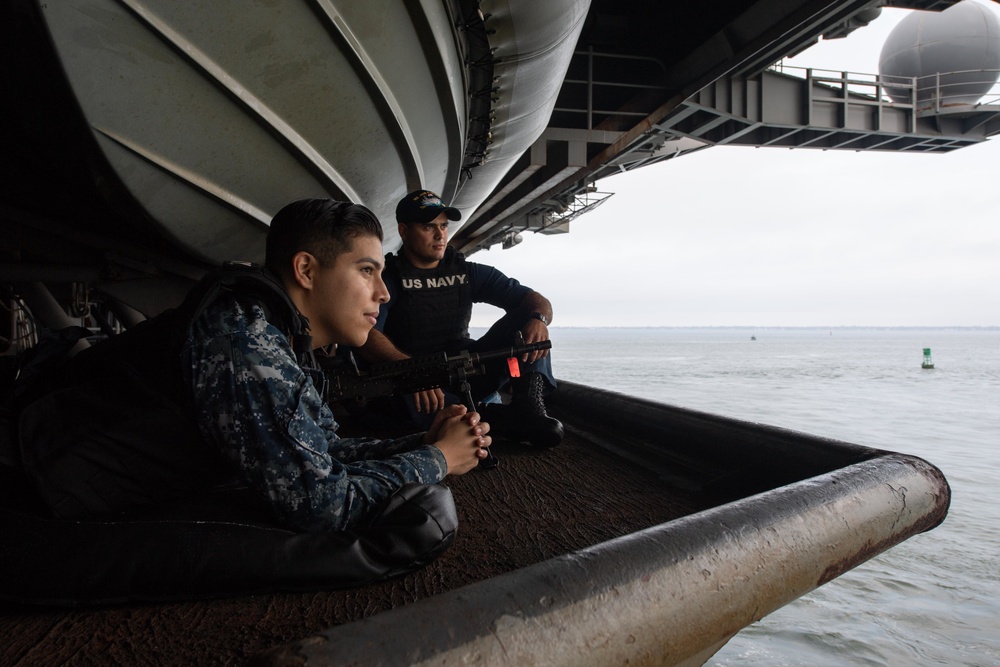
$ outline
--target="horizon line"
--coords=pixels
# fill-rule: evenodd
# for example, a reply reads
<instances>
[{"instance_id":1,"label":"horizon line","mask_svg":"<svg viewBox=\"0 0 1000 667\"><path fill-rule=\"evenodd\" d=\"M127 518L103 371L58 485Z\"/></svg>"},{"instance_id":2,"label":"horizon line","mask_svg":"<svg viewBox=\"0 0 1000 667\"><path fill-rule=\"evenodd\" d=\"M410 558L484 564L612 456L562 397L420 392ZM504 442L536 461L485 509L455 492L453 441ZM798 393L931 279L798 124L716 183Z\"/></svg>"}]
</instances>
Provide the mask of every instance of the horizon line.
<instances>
[{"instance_id":1,"label":"horizon line","mask_svg":"<svg viewBox=\"0 0 1000 667\"><path fill-rule=\"evenodd\" d=\"M631 325L627 326L599 324L587 325L565 325L553 324L547 328L562 329L593 329L597 328L606 329L757 329L761 330L774 329L819 329L828 330L861 329L891 329L910 330L915 329L926 330L933 329L1000 330L1000 325L653 325ZM492 325L482 325L470 324L469 328L488 329Z\"/></svg>"}]
</instances>

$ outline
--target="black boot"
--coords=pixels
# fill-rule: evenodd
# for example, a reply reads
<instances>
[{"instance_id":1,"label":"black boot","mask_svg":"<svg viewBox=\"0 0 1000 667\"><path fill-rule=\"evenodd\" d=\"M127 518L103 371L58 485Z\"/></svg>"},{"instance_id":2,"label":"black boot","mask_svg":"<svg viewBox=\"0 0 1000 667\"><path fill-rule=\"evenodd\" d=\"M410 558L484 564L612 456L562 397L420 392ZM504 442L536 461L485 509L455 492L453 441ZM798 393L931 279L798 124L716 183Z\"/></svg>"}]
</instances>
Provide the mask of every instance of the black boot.
<instances>
[{"instance_id":1,"label":"black boot","mask_svg":"<svg viewBox=\"0 0 1000 667\"><path fill-rule=\"evenodd\" d=\"M543 398L545 379L540 373L529 373L525 377L511 379L512 399L508 406L485 406L484 417L491 425L491 435L508 440L526 442L541 448L553 447L561 442L564 436L564 429L562 423L546 414Z\"/></svg>"}]
</instances>

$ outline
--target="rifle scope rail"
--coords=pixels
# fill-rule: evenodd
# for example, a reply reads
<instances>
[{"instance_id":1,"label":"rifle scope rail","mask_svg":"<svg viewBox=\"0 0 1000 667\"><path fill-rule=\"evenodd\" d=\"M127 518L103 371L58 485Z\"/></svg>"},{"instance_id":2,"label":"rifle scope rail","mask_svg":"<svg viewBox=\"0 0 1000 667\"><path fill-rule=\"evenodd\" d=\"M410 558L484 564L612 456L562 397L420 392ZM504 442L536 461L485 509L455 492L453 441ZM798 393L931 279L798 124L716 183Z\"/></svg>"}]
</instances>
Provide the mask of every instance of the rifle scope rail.
<instances>
[{"instance_id":1,"label":"rifle scope rail","mask_svg":"<svg viewBox=\"0 0 1000 667\"><path fill-rule=\"evenodd\" d=\"M476 353L466 350L450 356L445 353L428 354L401 360L374 364L367 373L361 371L353 364L336 372L329 372L328 401L354 400L362 401L376 397L411 393L437 387L453 388L471 376L481 375L486 372L483 362L498 358L519 357L526 354L551 348L551 340L535 343L518 343L499 349Z\"/></svg>"}]
</instances>

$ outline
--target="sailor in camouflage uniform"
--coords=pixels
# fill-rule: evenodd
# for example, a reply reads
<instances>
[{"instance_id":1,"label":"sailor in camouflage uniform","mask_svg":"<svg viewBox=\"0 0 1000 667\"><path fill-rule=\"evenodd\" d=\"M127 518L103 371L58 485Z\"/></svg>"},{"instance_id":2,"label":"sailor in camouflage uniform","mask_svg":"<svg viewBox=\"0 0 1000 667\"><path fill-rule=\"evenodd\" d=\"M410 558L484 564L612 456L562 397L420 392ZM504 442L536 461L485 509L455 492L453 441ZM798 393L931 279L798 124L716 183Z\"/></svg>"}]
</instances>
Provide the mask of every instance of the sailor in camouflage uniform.
<instances>
[{"instance_id":1,"label":"sailor in camouflage uniform","mask_svg":"<svg viewBox=\"0 0 1000 667\"><path fill-rule=\"evenodd\" d=\"M285 521L295 528L345 530L359 525L397 490L409 482L436 483L449 474L463 474L477 465L491 442L488 424L461 406L452 406L437 417L427 432L393 440L337 437L335 417L317 389L312 374L301 366L287 334L270 322L262 305L232 293L218 299L196 320L182 355L187 383L191 388L201 434L238 468L242 481L266 497ZM280 279L299 312L308 319L313 349L336 343L357 346L364 343L378 315L379 305L390 298L382 278L381 226L373 214L362 206L328 200L304 200L288 205L273 218L268 237L266 267Z\"/></svg>"}]
</instances>

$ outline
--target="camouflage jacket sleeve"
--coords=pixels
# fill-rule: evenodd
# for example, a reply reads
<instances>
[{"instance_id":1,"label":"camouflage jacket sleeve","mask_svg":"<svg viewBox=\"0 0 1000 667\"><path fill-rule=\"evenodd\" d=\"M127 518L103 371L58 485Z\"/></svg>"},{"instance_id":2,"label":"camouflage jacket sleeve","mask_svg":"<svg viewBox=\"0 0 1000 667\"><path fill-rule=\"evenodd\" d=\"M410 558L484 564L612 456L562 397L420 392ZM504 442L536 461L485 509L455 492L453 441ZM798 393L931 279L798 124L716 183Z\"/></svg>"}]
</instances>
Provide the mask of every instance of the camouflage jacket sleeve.
<instances>
[{"instance_id":1,"label":"camouflage jacket sleeve","mask_svg":"<svg viewBox=\"0 0 1000 667\"><path fill-rule=\"evenodd\" d=\"M286 338L278 329L267 323L259 306L245 308L231 298L222 298L210 307L194 325L183 354L184 371L191 388L201 433L236 465L245 483L270 499L271 504L288 523L298 529L342 530L356 527L375 508L406 482L436 483L448 472L444 456L436 447L422 444L420 434L393 441L364 438L338 438L333 414L296 361Z\"/></svg>"}]
</instances>

